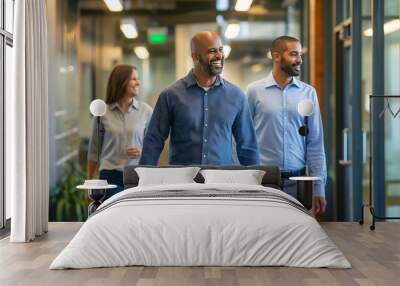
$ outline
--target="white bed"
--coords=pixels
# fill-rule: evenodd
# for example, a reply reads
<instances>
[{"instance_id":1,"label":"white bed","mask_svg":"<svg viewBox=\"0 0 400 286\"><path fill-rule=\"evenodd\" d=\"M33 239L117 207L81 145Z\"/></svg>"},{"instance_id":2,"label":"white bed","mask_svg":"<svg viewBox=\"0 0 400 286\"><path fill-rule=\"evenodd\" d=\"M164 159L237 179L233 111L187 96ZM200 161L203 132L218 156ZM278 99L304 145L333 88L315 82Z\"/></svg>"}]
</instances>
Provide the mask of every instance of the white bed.
<instances>
[{"instance_id":1,"label":"white bed","mask_svg":"<svg viewBox=\"0 0 400 286\"><path fill-rule=\"evenodd\" d=\"M193 183L153 186L141 186L128 189L112 197L101 205L96 213L91 216L68 245L51 264L50 269L107 267L135 265L156 266L277 266L351 268L350 264L313 217L309 215L299 202L279 190L262 186L233 184L203 184Z\"/></svg>"}]
</instances>

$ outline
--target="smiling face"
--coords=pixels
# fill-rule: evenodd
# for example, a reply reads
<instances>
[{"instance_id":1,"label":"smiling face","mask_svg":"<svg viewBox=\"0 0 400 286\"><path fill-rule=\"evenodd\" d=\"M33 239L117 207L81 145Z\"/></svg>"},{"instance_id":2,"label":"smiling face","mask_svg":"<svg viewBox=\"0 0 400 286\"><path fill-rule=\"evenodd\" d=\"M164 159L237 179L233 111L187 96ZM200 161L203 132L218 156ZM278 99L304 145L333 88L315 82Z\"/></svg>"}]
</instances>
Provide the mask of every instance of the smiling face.
<instances>
[{"instance_id":1,"label":"smiling face","mask_svg":"<svg viewBox=\"0 0 400 286\"><path fill-rule=\"evenodd\" d=\"M134 65L121 64L114 67L109 77L107 85L106 98L106 104L112 104L118 102L123 99L130 99L135 96L139 95L139 88L140 82L138 78L138 74Z\"/></svg>"},{"instance_id":2,"label":"smiling face","mask_svg":"<svg viewBox=\"0 0 400 286\"><path fill-rule=\"evenodd\" d=\"M195 68L199 68L205 75L212 77L219 75L223 71L224 61L224 55L223 46L221 40L217 34L211 33L205 33L199 35L195 40L195 47L192 52L192 56L195 66Z\"/></svg>"},{"instance_id":3,"label":"smiling face","mask_svg":"<svg viewBox=\"0 0 400 286\"><path fill-rule=\"evenodd\" d=\"M130 77L127 83L125 92L127 96L132 97L134 97L138 95L139 93L140 80L139 80L137 71L134 69L133 69Z\"/></svg>"},{"instance_id":4,"label":"smiling face","mask_svg":"<svg viewBox=\"0 0 400 286\"><path fill-rule=\"evenodd\" d=\"M302 53L301 49L302 49L300 42L294 41L290 41L286 42L286 50L280 53L280 57L276 58L276 60L280 66L280 69L284 72L290 76L298 76L300 73L302 61Z\"/></svg>"}]
</instances>

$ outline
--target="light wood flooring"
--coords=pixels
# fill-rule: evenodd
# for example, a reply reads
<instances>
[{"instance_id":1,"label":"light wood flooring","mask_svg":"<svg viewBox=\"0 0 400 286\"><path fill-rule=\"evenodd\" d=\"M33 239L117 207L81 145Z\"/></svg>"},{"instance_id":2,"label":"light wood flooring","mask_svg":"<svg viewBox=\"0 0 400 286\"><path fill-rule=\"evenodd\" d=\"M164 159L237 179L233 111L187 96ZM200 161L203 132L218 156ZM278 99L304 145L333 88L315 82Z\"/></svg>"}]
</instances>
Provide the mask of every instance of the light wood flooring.
<instances>
[{"instance_id":1,"label":"light wood flooring","mask_svg":"<svg viewBox=\"0 0 400 286\"><path fill-rule=\"evenodd\" d=\"M353 268L348 270L334 269L312 269L281 267L132 267L89 269L83 270L48 270L49 265L55 257L66 245L80 227L81 223L50 223L49 233L31 243L23 244L9 243L8 237L0 241L0 286L35 285L66 285L70 286L79 285L130 285L143 286L164 285L168 286L191 285L223 285L230 286L241 285L245 286L280 285L378 285L386 286L400 285L400 223L378 223L375 231L370 231L367 225L361 226L357 223L330 222L321 224L332 239L343 252L352 264Z\"/></svg>"}]
</instances>

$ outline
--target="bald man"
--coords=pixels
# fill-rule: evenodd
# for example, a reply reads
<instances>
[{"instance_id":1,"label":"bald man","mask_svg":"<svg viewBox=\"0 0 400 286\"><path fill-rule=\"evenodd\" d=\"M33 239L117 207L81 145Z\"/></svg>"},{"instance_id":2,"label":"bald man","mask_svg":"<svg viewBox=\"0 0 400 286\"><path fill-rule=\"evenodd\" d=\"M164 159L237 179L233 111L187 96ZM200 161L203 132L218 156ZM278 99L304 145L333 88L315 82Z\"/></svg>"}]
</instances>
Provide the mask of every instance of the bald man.
<instances>
[{"instance_id":1,"label":"bald man","mask_svg":"<svg viewBox=\"0 0 400 286\"><path fill-rule=\"evenodd\" d=\"M167 88L160 94L143 143L143 151L139 164L148 165L157 165L160 154L163 149L166 138L170 135L169 163L173 165L230 165L235 163L232 157L232 134L236 142L236 150L240 164L245 165L259 164L259 153L254 129L246 97L240 89L220 76L224 65L224 55L222 42L217 34L212 32L199 32L191 39L191 51L194 67L187 75Z\"/></svg>"}]
</instances>

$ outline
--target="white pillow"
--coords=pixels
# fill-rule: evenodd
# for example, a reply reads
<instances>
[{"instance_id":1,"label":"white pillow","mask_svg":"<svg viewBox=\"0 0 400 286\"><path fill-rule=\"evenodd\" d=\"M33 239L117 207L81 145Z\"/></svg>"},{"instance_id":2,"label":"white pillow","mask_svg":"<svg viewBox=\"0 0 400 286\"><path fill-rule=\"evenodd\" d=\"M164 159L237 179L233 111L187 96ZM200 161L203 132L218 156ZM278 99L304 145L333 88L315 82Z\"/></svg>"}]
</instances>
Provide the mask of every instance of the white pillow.
<instances>
[{"instance_id":1,"label":"white pillow","mask_svg":"<svg viewBox=\"0 0 400 286\"><path fill-rule=\"evenodd\" d=\"M266 172L262 170L221 170L208 169L200 171L200 172L204 178L206 183L229 183L244 184L257 185L261 185L263 177Z\"/></svg>"},{"instance_id":2,"label":"white pillow","mask_svg":"<svg viewBox=\"0 0 400 286\"><path fill-rule=\"evenodd\" d=\"M139 179L138 185L140 186L157 185L174 184L195 183L193 179L195 178L197 174L200 169L199 167L190 167L168 168L149 168L139 167L134 169L138 175Z\"/></svg>"}]
</instances>

